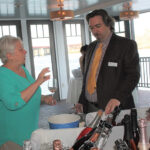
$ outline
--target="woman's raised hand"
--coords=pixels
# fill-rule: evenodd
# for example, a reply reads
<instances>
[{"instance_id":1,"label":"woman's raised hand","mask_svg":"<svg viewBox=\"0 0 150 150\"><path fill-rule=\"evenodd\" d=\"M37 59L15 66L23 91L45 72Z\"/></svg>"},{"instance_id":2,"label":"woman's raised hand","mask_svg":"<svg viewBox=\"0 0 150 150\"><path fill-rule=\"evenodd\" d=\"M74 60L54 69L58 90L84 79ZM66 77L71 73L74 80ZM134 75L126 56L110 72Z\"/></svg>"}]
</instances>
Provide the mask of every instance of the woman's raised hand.
<instances>
[{"instance_id":1,"label":"woman's raised hand","mask_svg":"<svg viewBox=\"0 0 150 150\"><path fill-rule=\"evenodd\" d=\"M50 75L44 75L49 72L50 72L49 67L43 69L42 70L38 76L37 80L36 80L39 84L40 85L44 82L50 79Z\"/></svg>"}]
</instances>

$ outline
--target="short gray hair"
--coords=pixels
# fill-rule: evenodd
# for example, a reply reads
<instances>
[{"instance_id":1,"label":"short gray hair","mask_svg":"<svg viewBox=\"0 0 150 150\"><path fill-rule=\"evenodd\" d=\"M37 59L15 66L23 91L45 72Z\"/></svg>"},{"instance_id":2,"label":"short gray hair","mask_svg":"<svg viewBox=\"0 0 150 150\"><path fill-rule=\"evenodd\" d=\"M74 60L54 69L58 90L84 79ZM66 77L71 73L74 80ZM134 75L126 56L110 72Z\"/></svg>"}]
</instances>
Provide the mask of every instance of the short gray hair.
<instances>
[{"instance_id":1,"label":"short gray hair","mask_svg":"<svg viewBox=\"0 0 150 150\"><path fill-rule=\"evenodd\" d=\"M19 41L22 43L22 41L19 37L15 37L10 35L7 35L0 38L0 57L4 65L7 61L7 57L6 54L9 53L13 53L15 49L15 44L18 40Z\"/></svg>"}]
</instances>

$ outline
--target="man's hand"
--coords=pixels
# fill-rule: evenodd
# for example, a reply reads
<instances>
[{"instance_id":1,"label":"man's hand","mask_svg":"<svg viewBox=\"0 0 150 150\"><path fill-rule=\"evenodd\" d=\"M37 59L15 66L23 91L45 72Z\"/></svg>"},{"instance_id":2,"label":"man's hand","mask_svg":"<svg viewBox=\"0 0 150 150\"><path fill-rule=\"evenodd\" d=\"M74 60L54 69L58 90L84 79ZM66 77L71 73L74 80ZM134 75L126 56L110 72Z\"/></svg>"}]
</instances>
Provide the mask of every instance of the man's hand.
<instances>
[{"instance_id":1,"label":"man's hand","mask_svg":"<svg viewBox=\"0 0 150 150\"><path fill-rule=\"evenodd\" d=\"M120 105L120 101L116 99L110 99L110 100L107 104L105 108L105 114L109 114L110 113L114 110L115 107Z\"/></svg>"}]
</instances>

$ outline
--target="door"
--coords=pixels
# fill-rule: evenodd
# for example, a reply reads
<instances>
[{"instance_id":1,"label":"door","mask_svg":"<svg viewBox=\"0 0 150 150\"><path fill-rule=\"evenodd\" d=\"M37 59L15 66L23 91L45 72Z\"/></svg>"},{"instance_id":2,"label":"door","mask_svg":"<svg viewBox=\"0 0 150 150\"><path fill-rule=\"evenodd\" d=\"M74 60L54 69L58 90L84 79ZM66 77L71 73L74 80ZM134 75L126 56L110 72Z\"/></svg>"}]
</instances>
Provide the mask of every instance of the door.
<instances>
[{"instance_id":1,"label":"door","mask_svg":"<svg viewBox=\"0 0 150 150\"><path fill-rule=\"evenodd\" d=\"M41 70L46 67L49 67L50 71L50 78L57 78L57 71L56 66L57 68L56 61L56 57L54 47L54 38L52 22L48 21L28 21L28 22L29 40L30 49L31 63L32 73L35 78L37 78ZM44 95L50 94L50 92L48 89L48 80L41 85L42 93ZM59 97L58 90L60 88L57 88L57 91L55 95L57 95L57 97ZM58 79L57 80L58 82Z\"/></svg>"},{"instance_id":2,"label":"door","mask_svg":"<svg viewBox=\"0 0 150 150\"><path fill-rule=\"evenodd\" d=\"M72 71L75 69L79 68L80 66L79 61L80 55L81 57L80 49L82 45L85 45L85 38L84 21L82 20L75 20L73 21L68 21L64 22L65 37L66 41L67 48L68 54L69 73L70 77L73 77Z\"/></svg>"}]
</instances>

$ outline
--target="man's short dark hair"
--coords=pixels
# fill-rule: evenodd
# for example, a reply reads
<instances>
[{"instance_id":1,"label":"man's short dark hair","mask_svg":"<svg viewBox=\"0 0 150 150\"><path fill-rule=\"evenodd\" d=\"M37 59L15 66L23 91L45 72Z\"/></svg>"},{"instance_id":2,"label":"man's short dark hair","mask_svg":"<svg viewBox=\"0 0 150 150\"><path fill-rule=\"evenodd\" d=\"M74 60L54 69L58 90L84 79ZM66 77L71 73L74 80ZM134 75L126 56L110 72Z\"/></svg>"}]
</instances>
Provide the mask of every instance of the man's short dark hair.
<instances>
[{"instance_id":1,"label":"man's short dark hair","mask_svg":"<svg viewBox=\"0 0 150 150\"><path fill-rule=\"evenodd\" d=\"M88 14L87 13L86 19L89 24L89 19L94 17L97 16L101 16L105 25L111 28L109 29L112 31L114 31L114 21L112 17L108 15L107 11L106 11L103 9L97 9L93 11Z\"/></svg>"}]
</instances>

